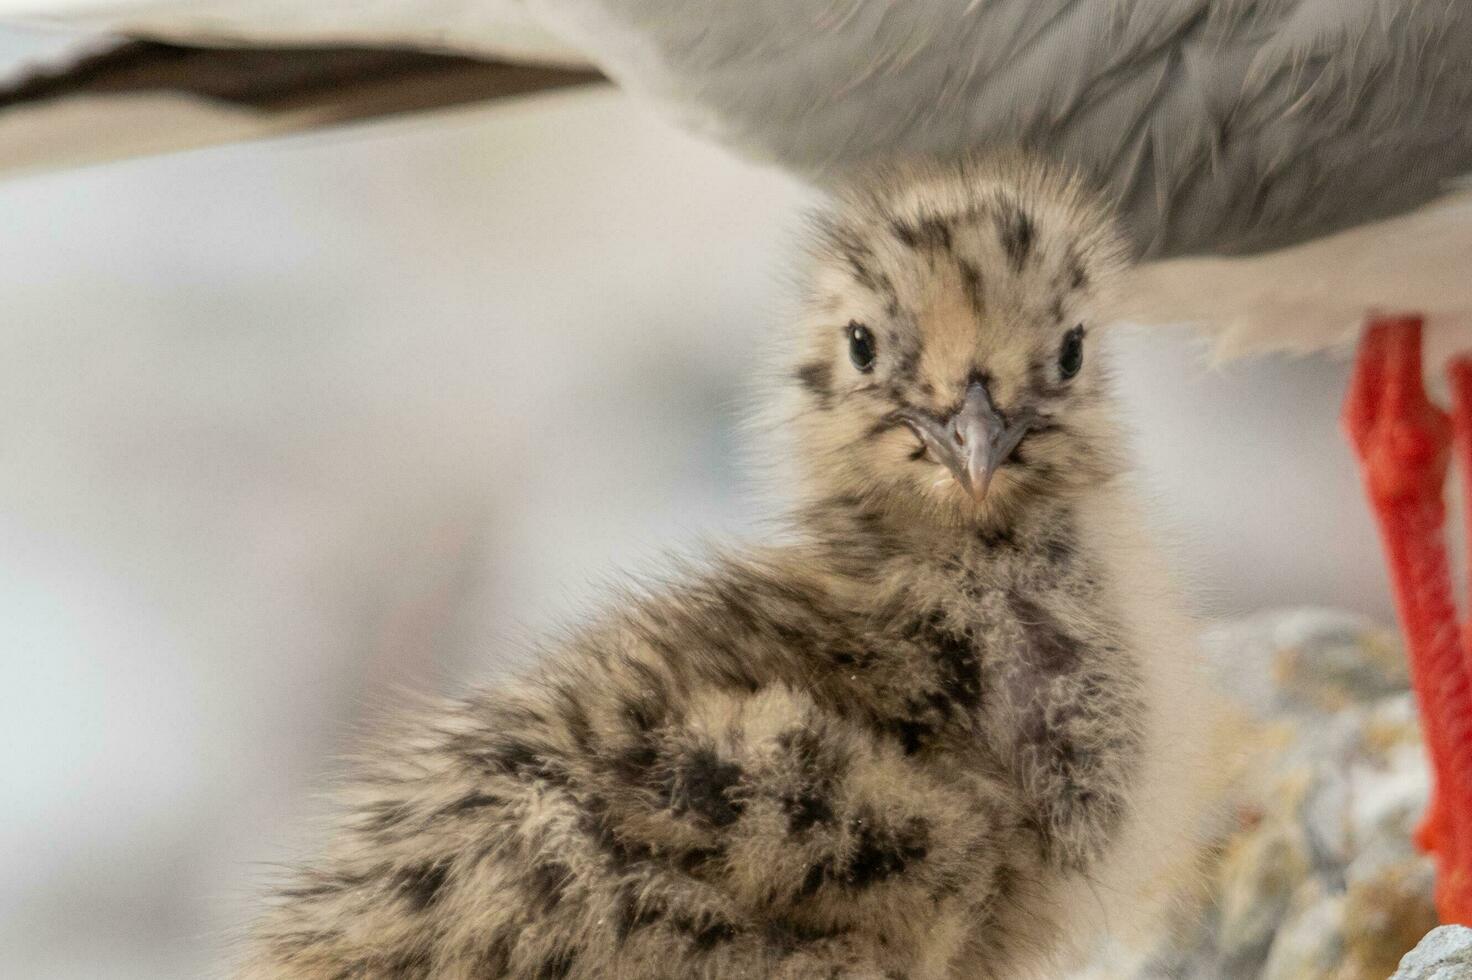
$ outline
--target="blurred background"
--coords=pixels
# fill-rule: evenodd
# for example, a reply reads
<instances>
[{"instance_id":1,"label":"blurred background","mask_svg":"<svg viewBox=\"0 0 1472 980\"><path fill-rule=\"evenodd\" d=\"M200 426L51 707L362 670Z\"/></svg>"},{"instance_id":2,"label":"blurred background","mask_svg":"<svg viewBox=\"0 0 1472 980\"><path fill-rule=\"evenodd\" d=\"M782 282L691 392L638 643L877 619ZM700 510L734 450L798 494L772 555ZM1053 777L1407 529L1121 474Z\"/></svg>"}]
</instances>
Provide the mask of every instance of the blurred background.
<instances>
[{"instance_id":1,"label":"blurred background","mask_svg":"<svg viewBox=\"0 0 1472 980\"><path fill-rule=\"evenodd\" d=\"M289 138L9 179L0 184L0 946L0 977L190 977L219 972L229 931L269 864L289 855L313 794L362 721L410 690L448 690L513 666L529 637L587 611L602 581L621 569L658 570L660 554L752 528L765 513L743 471L737 423L761 337L787 314L794 243L812 191L674 130L612 90L599 88ZM1211 618L1288 604L1329 604L1389 617L1388 593L1351 457L1335 431L1347 365L1327 359L1262 360L1206 369L1189 333L1153 330L1119 336L1120 371L1145 479L1200 611ZM0 31L0 68L45 51L48 37Z\"/></svg>"}]
</instances>

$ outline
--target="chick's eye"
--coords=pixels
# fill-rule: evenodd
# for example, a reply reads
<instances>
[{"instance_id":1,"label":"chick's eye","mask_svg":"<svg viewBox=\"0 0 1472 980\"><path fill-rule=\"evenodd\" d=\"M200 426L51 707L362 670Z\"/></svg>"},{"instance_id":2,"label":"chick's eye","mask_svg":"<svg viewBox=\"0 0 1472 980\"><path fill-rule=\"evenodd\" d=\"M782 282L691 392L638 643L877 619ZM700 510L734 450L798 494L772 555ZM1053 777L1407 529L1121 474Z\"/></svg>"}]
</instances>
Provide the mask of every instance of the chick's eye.
<instances>
[{"instance_id":1,"label":"chick's eye","mask_svg":"<svg viewBox=\"0 0 1472 980\"><path fill-rule=\"evenodd\" d=\"M861 372L867 373L873 370L876 355L874 337L869 329L856 321L851 321L846 329L849 340L849 350L851 359L855 367Z\"/></svg>"},{"instance_id":2,"label":"chick's eye","mask_svg":"<svg viewBox=\"0 0 1472 980\"><path fill-rule=\"evenodd\" d=\"M1084 328L1080 325L1075 327L1066 334L1061 344L1059 356L1059 367L1061 378L1065 380L1071 379L1081 370L1083 363L1083 348Z\"/></svg>"}]
</instances>

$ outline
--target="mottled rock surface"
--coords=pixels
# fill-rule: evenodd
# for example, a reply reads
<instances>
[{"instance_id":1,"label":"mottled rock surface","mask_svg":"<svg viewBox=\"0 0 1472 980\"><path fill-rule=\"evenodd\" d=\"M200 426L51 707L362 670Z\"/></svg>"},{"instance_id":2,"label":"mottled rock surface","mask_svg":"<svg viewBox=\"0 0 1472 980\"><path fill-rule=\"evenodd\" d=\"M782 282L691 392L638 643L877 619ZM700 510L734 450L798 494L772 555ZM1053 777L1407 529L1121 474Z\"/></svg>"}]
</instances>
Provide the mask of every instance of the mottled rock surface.
<instances>
[{"instance_id":1,"label":"mottled rock surface","mask_svg":"<svg viewBox=\"0 0 1472 980\"><path fill-rule=\"evenodd\" d=\"M1392 980L1456 980L1472 976L1472 929L1461 926L1443 926L1429 933L1415 949L1404 957Z\"/></svg>"},{"instance_id":2,"label":"mottled rock surface","mask_svg":"<svg viewBox=\"0 0 1472 980\"><path fill-rule=\"evenodd\" d=\"M1226 741L1241 748L1222 764L1232 767L1231 794L1212 847L1202 860L1202 888L1181 906L1172 925L1143 949L1114 949L1078 980L1384 980L1437 922L1432 900L1433 866L1410 842L1428 797L1429 781L1399 642L1394 632L1352 615L1322 610L1294 610L1261 615L1214 629L1206 637L1216 682L1237 710L1241 730ZM1442 940L1413 978L1472 976L1472 965L1441 966L1435 958L1460 956Z\"/></svg>"}]
</instances>

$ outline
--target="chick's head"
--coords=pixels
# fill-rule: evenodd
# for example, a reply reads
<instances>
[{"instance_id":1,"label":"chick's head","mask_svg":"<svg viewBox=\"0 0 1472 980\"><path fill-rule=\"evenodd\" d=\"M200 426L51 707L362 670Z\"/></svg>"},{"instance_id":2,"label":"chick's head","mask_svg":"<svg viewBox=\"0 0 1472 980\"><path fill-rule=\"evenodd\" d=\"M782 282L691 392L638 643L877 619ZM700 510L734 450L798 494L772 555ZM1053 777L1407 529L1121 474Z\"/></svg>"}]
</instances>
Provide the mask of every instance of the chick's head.
<instances>
[{"instance_id":1,"label":"chick's head","mask_svg":"<svg viewBox=\"0 0 1472 980\"><path fill-rule=\"evenodd\" d=\"M804 488L810 494L948 522L1004 524L1032 501L1084 491L1118 473L1120 437L1107 364L1098 341L1126 266L1126 249L1107 212L1074 180L1022 159L974 159L955 164L912 164L875 173L841 191L833 208L815 220L812 266L801 325L784 370L788 422Z\"/></svg>"}]
</instances>

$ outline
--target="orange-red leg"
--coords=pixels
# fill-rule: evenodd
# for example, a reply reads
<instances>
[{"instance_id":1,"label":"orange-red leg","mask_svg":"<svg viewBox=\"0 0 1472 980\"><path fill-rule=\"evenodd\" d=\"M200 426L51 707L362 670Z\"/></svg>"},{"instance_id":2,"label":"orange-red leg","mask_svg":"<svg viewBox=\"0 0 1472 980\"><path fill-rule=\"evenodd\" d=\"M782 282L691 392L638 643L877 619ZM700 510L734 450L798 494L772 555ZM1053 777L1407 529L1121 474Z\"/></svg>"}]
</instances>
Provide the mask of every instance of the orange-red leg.
<instances>
[{"instance_id":1,"label":"orange-red leg","mask_svg":"<svg viewBox=\"0 0 1472 980\"><path fill-rule=\"evenodd\" d=\"M1462 479L1464 530L1468 544L1468 555L1472 557L1472 357L1465 354L1451 360L1447 369L1453 395L1453 439L1456 460ZM1459 841L1458 863L1448 882L1443 886L1440 909L1444 921L1472 925L1472 777L1472 762L1465 758L1460 761L1461 784L1464 794L1456 803L1468 822ZM1464 619L1460 633L1463 661L1463 684L1472 690L1472 618ZM1472 711L1465 711L1455 720L1449 737L1465 745L1472 743ZM1472 610L1471 600L1467 609Z\"/></svg>"},{"instance_id":2,"label":"orange-red leg","mask_svg":"<svg viewBox=\"0 0 1472 980\"><path fill-rule=\"evenodd\" d=\"M1472 674L1457 619L1444 535L1444 486L1453 433L1451 421L1425 395L1421 370L1421 320L1401 317L1373 319L1363 339L1342 420L1361 463L1366 487L1379 523L1434 780L1431 804L1416 841L1435 856L1438 870L1437 903L1443 922L1472 923L1472 712ZM1472 409L1472 366L1453 370L1453 382L1462 386L1457 415ZM1472 416L1459 418L1457 436L1459 457L1472 465Z\"/></svg>"}]
</instances>

